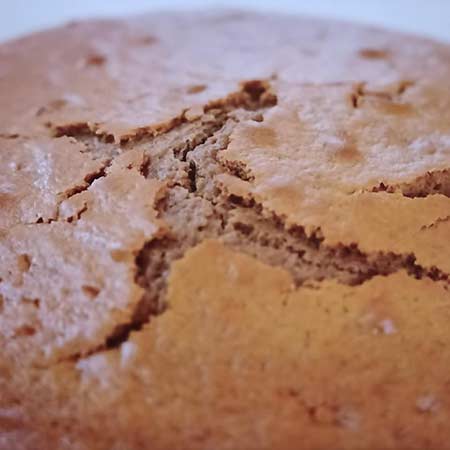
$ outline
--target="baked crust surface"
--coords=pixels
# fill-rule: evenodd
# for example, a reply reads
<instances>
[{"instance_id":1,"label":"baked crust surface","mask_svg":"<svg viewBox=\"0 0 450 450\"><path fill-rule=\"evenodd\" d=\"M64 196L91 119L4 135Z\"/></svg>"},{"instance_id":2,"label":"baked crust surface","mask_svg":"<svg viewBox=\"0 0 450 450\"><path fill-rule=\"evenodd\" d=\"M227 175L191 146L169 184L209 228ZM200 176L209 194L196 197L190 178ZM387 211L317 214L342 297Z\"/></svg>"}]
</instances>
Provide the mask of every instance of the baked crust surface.
<instances>
[{"instance_id":1,"label":"baked crust surface","mask_svg":"<svg viewBox=\"0 0 450 450\"><path fill-rule=\"evenodd\" d=\"M445 448L450 441L450 327L450 47L421 38L354 25L294 17L236 12L152 14L126 20L79 22L0 45L0 449L213 449Z\"/></svg>"}]
</instances>

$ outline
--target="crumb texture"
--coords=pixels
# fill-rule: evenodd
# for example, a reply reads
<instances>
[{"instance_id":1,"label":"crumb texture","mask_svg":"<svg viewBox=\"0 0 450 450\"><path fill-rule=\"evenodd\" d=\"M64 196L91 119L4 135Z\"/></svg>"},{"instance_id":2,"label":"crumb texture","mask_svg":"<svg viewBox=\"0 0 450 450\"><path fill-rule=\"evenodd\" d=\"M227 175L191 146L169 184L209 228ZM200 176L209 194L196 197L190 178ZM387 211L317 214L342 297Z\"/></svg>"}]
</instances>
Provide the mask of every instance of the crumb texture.
<instances>
[{"instance_id":1,"label":"crumb texture","mask_svg":"<svg viewBox=\"0 0 450 450\"><path fill-rule=\"evenodd\" d=\"M449 442L450 398L448 394L450 267L450 48L424 39L334 22L236 12L155 14L125 20L76 23L0 45L0 450L89 449L292 449L347 448L443 448Z\"/></svg>"}]
</instances>

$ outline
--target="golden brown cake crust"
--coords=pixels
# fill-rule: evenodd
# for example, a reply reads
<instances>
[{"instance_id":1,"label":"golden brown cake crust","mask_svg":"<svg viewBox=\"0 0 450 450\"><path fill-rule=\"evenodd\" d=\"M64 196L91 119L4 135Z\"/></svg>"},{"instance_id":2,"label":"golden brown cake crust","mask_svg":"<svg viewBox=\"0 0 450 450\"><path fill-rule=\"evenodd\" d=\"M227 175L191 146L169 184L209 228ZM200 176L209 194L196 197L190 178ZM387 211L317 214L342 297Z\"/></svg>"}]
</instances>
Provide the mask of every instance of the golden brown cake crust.
<instances>
[{"instance_id":1,"label":"golden brown cake crust","mask_svg":"<svg viewBox=\"0 0 450 450\"><path fill-rule=\"evenodd\" d=\"M0 450L212 449L445 448L450 440L449 342L450 296L450 47L424 39L342 23L241 12L154 14L120 21L79 22L0 45Z\"/></svg>"}]
</instances>

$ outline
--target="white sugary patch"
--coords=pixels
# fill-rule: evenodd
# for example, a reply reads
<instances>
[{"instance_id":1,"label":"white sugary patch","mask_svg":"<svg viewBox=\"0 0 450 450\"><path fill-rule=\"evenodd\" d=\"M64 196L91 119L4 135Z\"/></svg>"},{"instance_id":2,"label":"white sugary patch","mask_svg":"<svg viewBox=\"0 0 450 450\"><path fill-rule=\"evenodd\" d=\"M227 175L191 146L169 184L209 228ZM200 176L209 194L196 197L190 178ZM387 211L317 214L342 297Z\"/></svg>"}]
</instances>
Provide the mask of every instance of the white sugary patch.
<instances>
[{"instance_id":1,"label":"white sugary patch","mask_svg":"<svg viewBox=\"0 0 450 450\"><path fill-rule=\"evenodd\" d=\"M371 328L373 334L378 335L378 334L391 335L397 333L398 331L392 319L388 318L383 319L379 321L374 313L370 312L362 316L358 321L362 326Z\"/></svg>"},{"instance_id":2,"label":"white sugary patch","mask_svg":"<svg viewBox=\"0 0 450 450\"><path fill-rule=\"evenodd\" d=\"M331 149L336 150L341 148L345 145L345 141L340 137L335 135L325 135L327 136L323 136L321 140L324 145L331 148Z\"/></svg>"},{"instance_id":3,"label":"white sugary patch","mask_svg":"<svg viewBox=\"0 0 450 450\"><path fill-rule=\"evenodd\" d=\"M436 397L432 394L427 394L429 395L424 395L417 398L416 402L416 406L419 411L422 412L433 412L436 410L438 402L437 401Z\"/></svg>"},{"instance_id":4,"label":"white sugary patch","mask_svg":"<svg viewBox=\"0 0 450 450\"><path fill-rule=\"evenodd\" d=\"M227 266L227 274L230 279L230 280L235 282L238 280L239 276L239 271L235 264L231 263L230 262Z\"/></svg>"},{"instance_id":5,"label":"white sugary patch","mask_svg":"<svg viewBox=\"0 0 450 450\"><path fill-rule=\"evenodd\" d=\"M63 101L64 99L67 103L78 106L84 106L86 103L86 101L80 96L76 94L72 93L68 92L70 93L65 93L63 96Z\"/></svg>"},{"instance_id":6,"label":"white sugary patch","mask_svg":"<svg viewBox=\"0 0 450 450\"><path fill-rule=\"evenodd\" d=\"M131 342L125 342L121 345L120 349L121 363L121 367L123 368L129 365L135 358L136 357L138 348L135 343Z\"/></svg>"},{"instance_id":7,"label":"white sugary patch","mask_svg":"<svg viewBox=\"0 0 450 450\"><path fill-rule=\"evenodd\" d=\"M81 371L82 375L82 380L85 382L94 381L94 380L98 381L101 387L108 387L111 370L111 363L105 354L96 354L79 360L76 365L76 368Z\"/></svg>"},{"instance_id":8,"label":"white sugary patch","mask_svg":"<svg viewBox=\"0 0 450 450\"><path fill-rule=\"evenodd\" d=\"M20 407L7 407L5 408L0 408L0 419L3 418L20 418L23 412Z\"/></svg>"},{"instance_id":9,"label":"white sugary patch","mask_svg":"<svg viewBox=\"0 0 450 450\"><path fill-rule=\"evenodd\" d=\"M337 414L337 421L338 425L351 431L358 431L360 426L361 418L360 414L352 409L344 408L339 410Z\"/></svg>"},{"instance_id":10,"label":"white sugary patch","mask_svg":"<svg viewBox=\"0 0 450 450\"><path fill-rule=\"evenodd\" d=\"M394 324L391 319L385 319L379 322L380 329L384 334L389 335L393 334L397 332L397 330Z\"/></svg>"},{"instance_id":11,"label":"white sugary patch","mask_svg":"<svg viewBox=\"0 0 450 450\"><path fill-rule=\"evenodd\" d=\"M447 162L450 152L450 135L445 135L436 133L427 136L421 137L411 142L408 147L410 154L415 157L414 161L426 155L427 161L433 164L439 164Z\"/></svg>"},{"instance_id":12,"label":"white sugary patch","mask_svg":"<svg viewBox=\"0 0 450 450\"><path fill-rule=\"evenodd\" d=\"M263 188L256 188L255 191L257 192L262 191L267 188L276 189L289 188L296 181L291 176L284 174L275 174L265 180L264 183ZM257 163L253 166L257 167Z\"/></svg>"}]
</instances>

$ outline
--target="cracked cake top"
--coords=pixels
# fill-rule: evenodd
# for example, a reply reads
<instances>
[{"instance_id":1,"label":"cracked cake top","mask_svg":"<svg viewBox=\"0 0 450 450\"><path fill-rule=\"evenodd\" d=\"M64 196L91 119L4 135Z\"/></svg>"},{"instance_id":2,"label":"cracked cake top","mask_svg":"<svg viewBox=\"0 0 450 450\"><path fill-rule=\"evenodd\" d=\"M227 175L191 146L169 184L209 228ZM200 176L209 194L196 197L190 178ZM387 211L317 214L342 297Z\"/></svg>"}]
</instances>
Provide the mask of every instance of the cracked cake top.
<instances>
[{"instance_id":1,"label":"cracked cake top","mask_svg":"<svg viewBox=\"0 0 450 450\"><path fill-rule=\"evenodd\" d=\"M450 295L450 47L425 39L343 23L241 12L153 14L125 20L78 22L0 45L0 450L50 449L293 448L406 448L443 447L449 441L450 397L448 386Z\"/></svg>"}]
</instances>

